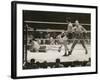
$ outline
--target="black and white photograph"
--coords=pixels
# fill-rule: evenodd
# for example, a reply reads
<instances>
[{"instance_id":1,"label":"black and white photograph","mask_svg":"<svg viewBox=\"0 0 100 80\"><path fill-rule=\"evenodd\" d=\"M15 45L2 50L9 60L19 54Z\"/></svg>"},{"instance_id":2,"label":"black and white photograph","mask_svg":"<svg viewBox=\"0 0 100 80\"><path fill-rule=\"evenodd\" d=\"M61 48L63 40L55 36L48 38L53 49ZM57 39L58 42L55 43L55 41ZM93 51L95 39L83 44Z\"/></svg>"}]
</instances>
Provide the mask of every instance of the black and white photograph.
<instances>
[{"instance_id":1,"label":"black and white photograph","mask_svg":"<svg viewBox=\"0 0 100 80\"><path fill-rule=\"evenodd\" d=\"M23 36L24 34L24 54L23 69L30 69L49 68L61 68L66 67L64 68L73 67L78 67L87 66L91 66L91 21L90 23L91 18L91 14L79 13L74 13L52 12L34 11L29 11L23 10L23 16L24 26L23 24L24 31Z\"/></svg>"},{"instance_id":2,"label":"black and white photograph","mask_svg":"<svg viewBox=\"0 0 100 80\"><path fill-rule=\"evenodd\" d=\"M74 5L54 4L43 3L25 2L20 2L14 1L16 2L12 2L12 31L13 29L12 38L13 42L12 49L12 77L15 78L20 78L39 77L58 76L69 75L90 74L96 74L97 72L97 7L95 6L90 6L82 5L84 6L78 5Z\"/></svg>"}]
</instances>

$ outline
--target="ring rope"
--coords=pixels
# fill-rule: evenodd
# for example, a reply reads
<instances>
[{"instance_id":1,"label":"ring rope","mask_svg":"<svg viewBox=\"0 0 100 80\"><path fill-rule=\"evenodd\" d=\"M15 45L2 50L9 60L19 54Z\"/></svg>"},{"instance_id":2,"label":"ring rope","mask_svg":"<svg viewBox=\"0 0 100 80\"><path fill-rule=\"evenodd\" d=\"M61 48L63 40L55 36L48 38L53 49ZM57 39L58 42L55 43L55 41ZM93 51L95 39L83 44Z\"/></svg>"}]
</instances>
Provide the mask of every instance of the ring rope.
<instances>
[{"instance_id":1,"label":"ring rope","mask_svg":"<svg viewBox=\"0 0 100 80\"><path fill-rule=\"evenodd\" d=\"M54 30L50 29L37 29L36 31L49 32L67 32L69 31L62 30L58 30L52 29ZM26 30L29 31L35 31L32 29L28 29L30 30ZM88 33L92 32L88 30L87 33ZM25 31L25 30L24 29L24 31Z\"/></svg>"},{"instance_id":2,"label":"ring rope","mask_svg":"<svg viewBox=\"0 0 100 80\"><path fill-rule=\"evenodd\" d=\"M63 22L53 22L41 21L24 21L24 23L35 23L48 24L61 24L65 25L69 23ZM86 25L90 26L92 24L88 24L80 23L82 25ZM73 22L72 24L74 24Z\"/></svg>"}]
</instances>

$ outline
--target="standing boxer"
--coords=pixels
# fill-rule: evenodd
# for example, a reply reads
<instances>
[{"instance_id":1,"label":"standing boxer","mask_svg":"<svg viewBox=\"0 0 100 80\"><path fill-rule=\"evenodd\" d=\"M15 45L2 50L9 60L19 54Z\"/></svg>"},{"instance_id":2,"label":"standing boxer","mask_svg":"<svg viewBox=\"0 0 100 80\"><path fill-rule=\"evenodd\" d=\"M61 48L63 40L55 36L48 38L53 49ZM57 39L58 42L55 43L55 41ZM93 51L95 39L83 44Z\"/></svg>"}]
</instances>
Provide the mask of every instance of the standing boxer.
<instances>
[{"instance_id":1,"label":"standing boxer","mask_svg":"<svg viewBox=\"0 0 100 80\"><path fill-rule=\"evenodd\" d=\"M85 50L85 54L89 53L87 51L87 49L85 45L84 38L83 34L88 32L86 30L82 25L80 25L78 20L76 20L75 23L75 28L74 26L73 30L75 34L75 39L71 47L71 51L70 49L69 54L70 56L75 46L78 42L79 40Z\"/></svg>"},{"instance_id":2,"label":"standing boxer","mask_svg":"<svg viewBox=\"0 0 100 80\"><path fill-rule=\"evenodd\" d=\"M67 46L69 42L70 44L71 40L70 39L72 39L72 30L73 26L71 22L71 18L69 16L66 20L66 21L68 24L67 29L67 33L65 30L65 36L69 39L66 40L64 40L65 51L66 51L64 55L62 56L68 56L67 54L67 50L69 53L69 50Z\"/></svg>"},{"instance_id":3,"label":"standing boxer","mask_svg":"<svg viewBox=\"0 0 100 80\"><path fill-rule=\"evenodd\" d=\"M62 34L61 35L60 42L62 40L64 41L62 41L65 49L65 54L62 56L69 56L67 54L67 50L69 52L68 46L67 46L69 41L70 44L70 40L67 39L72 39L72 30L73 26L71 22L71 18L69 16L66 20L67 24L68 22L67 31L65 30L66 31ZM59 52L61 50L62 44L60 48L59 46Z\"/></svg>"}]
</instances>

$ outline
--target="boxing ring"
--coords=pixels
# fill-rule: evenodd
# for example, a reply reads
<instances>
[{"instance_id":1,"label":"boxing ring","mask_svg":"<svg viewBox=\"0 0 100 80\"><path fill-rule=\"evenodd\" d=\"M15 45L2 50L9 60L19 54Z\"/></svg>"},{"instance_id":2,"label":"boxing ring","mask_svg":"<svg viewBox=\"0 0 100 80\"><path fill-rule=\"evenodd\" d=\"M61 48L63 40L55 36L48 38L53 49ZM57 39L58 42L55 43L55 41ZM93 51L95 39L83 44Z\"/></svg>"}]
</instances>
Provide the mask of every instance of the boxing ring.
<instances>
[{"instance_id":1,"label":"boxing ring","mask_svg":"<svg viewBox=\"0 0 100 80\"><path fill-rule=\"evenodd\" d=\"M90 57L91 59L91 44L89 43L90 44L87 43L85 44L87 48L88 52L88 54L85 54L85 51L80 43L77 44L74 49L71 55L69 56L63 56L65 52L64 46L62 46L61 52L58 51L58 47L61 45L56 44L58 45L54 44L56 45L48 45L44 43L44 44L39 45L41 46L45 46L46 48L45 47L45 52L38 52L40 51L36 52L32 52L29 50L27 50L27 54L24 54L24 61L26 61L30 62L30 61L32 58L36 60L36 61L43 62L45 61L50 62L55 62L55 61L58 57L61 61L62 62L78 61L88 61L89 59ZM25 24L32 24L30 23L34 24L32 23L40 24L38 23L45 24L60 24L65 25L69 23L64 23L60 22L62 23L58 22L50 22L36 21L24 21ZM47 32L52 32L50 33L55 32L63 32L64 30L49 29L37 29L36 31ZM67 45L69 49L71 48L72 44L73 43L71 43ZM45 42L45 40L48 40L46 39L35 39L37 40L41 40ZM82 24L80 25L85 25L92 26L90 24ZM27 32L30 31L34 31L33 29L29 29L31 30L26 30ZM90 42L90 39L83 39L86 40L89 42ZM87 33L91 33L91 31L87 31ZM28 29L28 26L27 27Z\"/></svg>"}]
</instances>

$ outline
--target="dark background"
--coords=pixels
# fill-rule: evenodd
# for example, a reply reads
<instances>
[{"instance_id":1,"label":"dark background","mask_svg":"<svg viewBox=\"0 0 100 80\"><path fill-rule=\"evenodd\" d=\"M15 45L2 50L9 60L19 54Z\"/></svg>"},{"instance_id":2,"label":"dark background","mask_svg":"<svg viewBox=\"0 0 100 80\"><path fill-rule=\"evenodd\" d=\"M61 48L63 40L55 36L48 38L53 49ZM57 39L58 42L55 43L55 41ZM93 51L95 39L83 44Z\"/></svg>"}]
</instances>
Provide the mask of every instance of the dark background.
<instances>
[{"instance_id":1,"label":"dark background","mask_svg":"<svg viewBox=\"0 0 100 80\"><path fill-rule=\"evenodd\" d=\"M79 20L80 23L89 24L91 24L90 20L91 22L91 15L86 13L75 13L61 12L53 12L39 11L35 11L23 10L23 20L26 21L40 21L55 22L66 22L66 18L70 17L71 18L71 22L74 23L75 20ZM38 23L30 24L31 23L27 24L31 27L35 28L39 28L46 29L46 28L53 29L66 29L67 27L67 25L65 25L59 24L61 25L55 24L39 24L41 23L36 24ZM83 26L88 30L90 30L90 26Z\"/></svg>"}]
</instances>

